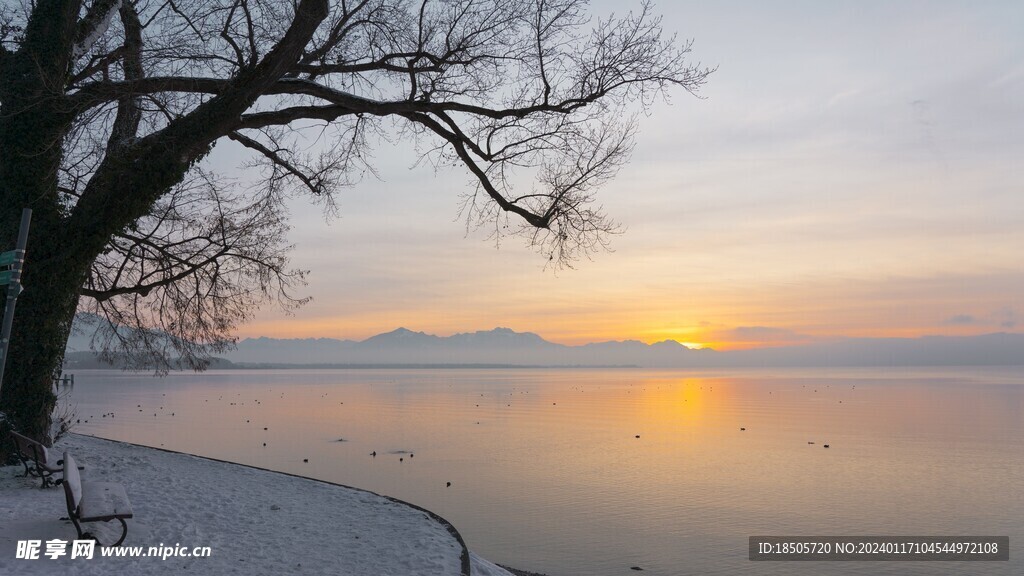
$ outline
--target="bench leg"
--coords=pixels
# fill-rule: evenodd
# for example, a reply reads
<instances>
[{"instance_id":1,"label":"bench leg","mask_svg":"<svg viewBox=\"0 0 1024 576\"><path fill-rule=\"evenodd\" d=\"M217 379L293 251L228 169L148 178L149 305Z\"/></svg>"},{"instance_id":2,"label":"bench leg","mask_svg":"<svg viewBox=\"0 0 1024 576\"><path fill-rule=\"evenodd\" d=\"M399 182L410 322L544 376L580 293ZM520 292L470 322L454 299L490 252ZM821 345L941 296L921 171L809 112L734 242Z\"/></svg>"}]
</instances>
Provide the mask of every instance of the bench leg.
<instances>
[{"instance_id":1,"label":"bench leg","mask_svg":"<svg viewBox=\"0 0 1024 576\"><path fill-rule=\"evenodd\" d=\"M121 523L122 527L122 532L120 538L113 544L109 547L115 547L120 546L126 537L128 529L126 522L123 518L116 518Z\"/></svg>"},{"instance_id":2,"label":"bench leg","mask_svg":"<svg viewBox=\"0 0 1024 576\"><path fill-rule=\"evenodd\" d=\"M79 539L84 539L88 535L83 532L80 524L75 515L70 513L69 518L72 522L76 530Z\"/></svg>"},{"instance_id":3,"label":"bench leg","mask_svg":"<svg viewBox=\"0 0 1024 576\"><path fill-rule=\"evenodd\" d=\"M115 518L120 522L122 531L119 538L115 543L107 545L99 541L95 534L82 531L80 525L76 519L72 518L74 524L79 535L79 539L92 539L99 545L103 547L117 547L122 544L126 537L128 529L127 524L123 518ZM110 520L106 520L103 522L110 522Z\"/></svg>"},{"instance_id":4,"label":"bench leg","mask_svg":"<svg viewBox=\"0 0 1024 576\"><path fill-rule=\"evenodd\" d=\"M27 461L23 460L23 464L25 468L25 477L38 477L39 473L34 461L30 460Z\"/></svg>"},{"instance_id":5,"label":"bench leg","mask_svg":"<svg viewBox=\"0 0 1024 576\"><path fill-rule=\"evenodd\" d=\"M28 462L24 457L23 459L19 453L19 458L21 461L25 469L24 477L26 477L30 476L30 468Z\"/></svg>"}]
</instances>

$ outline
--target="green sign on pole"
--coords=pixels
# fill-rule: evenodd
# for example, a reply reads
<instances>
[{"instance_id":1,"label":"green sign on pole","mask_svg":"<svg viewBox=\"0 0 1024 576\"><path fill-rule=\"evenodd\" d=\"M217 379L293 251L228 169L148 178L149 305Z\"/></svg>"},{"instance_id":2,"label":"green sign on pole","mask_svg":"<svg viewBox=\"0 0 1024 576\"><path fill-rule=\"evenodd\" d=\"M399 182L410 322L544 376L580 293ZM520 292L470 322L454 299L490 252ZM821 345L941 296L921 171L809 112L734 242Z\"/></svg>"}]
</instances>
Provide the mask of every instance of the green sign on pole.
<instances>
[{"instance_id":1,"label":"green sign on pole","mask_svg":"<svg viewBox=\"0 0 1024 576\"><path fill-rule=\"evenodd\" d=\"M0 271L0 285L8 285L6 292L6 304L4 308L3 319L0 325L0 388L3 381L16 301L22 290L22 286L19 282L23 264L24 255L27 243L32 210L26 207L22 213L15 250L0 254L0 262L3 262L2 266L11 266L11 269Z\"/></svg>"},{"instance_id":2,"label":"green sign on pole","mask_svg":"<svg viewBox=\"0 0 1024 576\"><path fill-rule=\"evenodd\" d=\"M12 250L6 252L0 253L0 266L9 266L21 260L18 256L18 250Z\"/></svg>"}]
</instances>

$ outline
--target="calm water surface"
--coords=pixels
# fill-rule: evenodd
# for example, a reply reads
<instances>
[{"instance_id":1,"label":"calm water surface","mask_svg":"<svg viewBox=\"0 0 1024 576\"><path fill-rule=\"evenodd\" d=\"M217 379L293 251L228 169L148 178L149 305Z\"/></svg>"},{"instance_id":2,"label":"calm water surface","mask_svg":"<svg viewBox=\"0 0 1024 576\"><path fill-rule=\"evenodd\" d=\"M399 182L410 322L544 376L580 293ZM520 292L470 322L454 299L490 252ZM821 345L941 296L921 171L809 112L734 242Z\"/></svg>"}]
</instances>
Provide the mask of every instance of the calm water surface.
<instances>
[{"instance_id":1,"label":"calm water surface","mask_svg":"<svg viewBox=\"0 0 1024 576\"><path fill-rule=\"evenodd\" d=\"M456 524L471 548L492 561L560 576L637 574L629 568L640 565L648 575L715 574L1021 574L1024 536L1024 369L958 368L950 369L832 369L708 371L576 370L332 370L216 371L159 377L112 371L81 371L71 395L80 422L76 432L202 455L329 480L394 496L435 511ZM748 535L1010 535L1011 562L748 562Z\"/></svg>"}]
</instances>

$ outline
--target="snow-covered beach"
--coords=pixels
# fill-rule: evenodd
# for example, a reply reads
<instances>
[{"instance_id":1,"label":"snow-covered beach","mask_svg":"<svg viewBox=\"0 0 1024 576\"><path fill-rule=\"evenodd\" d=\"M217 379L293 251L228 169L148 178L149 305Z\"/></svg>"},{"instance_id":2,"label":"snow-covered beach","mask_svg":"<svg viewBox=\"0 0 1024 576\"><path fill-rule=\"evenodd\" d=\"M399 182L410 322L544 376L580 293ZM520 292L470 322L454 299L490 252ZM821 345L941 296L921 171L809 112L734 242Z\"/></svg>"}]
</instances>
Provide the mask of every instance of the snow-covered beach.
<instances>
[{"instance_id":1,"label":"snow-covered beach","mask_svg":"<svg viewBox=\"0 0 1024 576\"><path fill-rule=\"evenodd\" d=\"M21 465L0 467L0 574L62 574L101 575L117 573L179 574L183 571L199 574L224 574L453 575L512 576L509 572L469 552L455 527L437 515L403 502L362 490L261 469L81 435L69 435L53 449L71 452L83 467L82 480L117 482L125 486L133 505L134 517L128 521L129 533L122 547L129 553L138 546L141 556L104 557L97 546L92 558L71 558L71 543L78 536L67 515L63 488L40 489L38 478L25 478ZM209 556L148 557L149 547L191 552L196 548L209 547ZM18 542L37 540L42 544L37 559L18 558ZM68 541L65 555L53 558L46 555L47 541ZM120 528L98 523L85 526L102 540Z\"/></svg>"}]
</instances>

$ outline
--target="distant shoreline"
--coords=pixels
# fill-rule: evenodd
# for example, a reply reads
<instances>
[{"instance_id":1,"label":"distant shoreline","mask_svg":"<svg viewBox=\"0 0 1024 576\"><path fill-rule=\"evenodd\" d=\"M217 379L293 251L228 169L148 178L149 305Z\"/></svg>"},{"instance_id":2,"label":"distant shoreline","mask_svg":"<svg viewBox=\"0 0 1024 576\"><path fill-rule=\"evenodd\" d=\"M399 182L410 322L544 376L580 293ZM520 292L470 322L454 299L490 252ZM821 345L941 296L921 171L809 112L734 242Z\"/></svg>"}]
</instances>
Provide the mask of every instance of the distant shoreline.
<instances>
[{"instance_id":1,"label":"distant shoreline","mask_svg":"<svg viewBox=\"0 0 1024 576\"><path fill-rule=\"evenodd\" d=\"M234 362L221 358L214 358L207 370L281 370L304 369L412 369L420 370L427 369L542 369L546 370L557 369L641 369L641 366L634 364L513 364L505 363L389 363L266 363ZM64 371L95 369L125 369L122 364L101 362L92 352L72 352L65 356ZM152 368L141 368L137 371L150 371ZM183 371L192 371L186 368L179 368Z\"/></svg>"},{"instance_id":2,"label":"distant shoreline","mask_svg":"<svg viewBox=\"0 0 1024 576\"><path fill-rule=\"evenodd\" d=\"M892 363L888 364L828 363L810 365L804 364L725 365L659 366L646 366L635 364L517 364L495 363L267 363L233 362L217 357L204 371L246 370L250 371L271 370L492 370L698 370L818 369L898 369L991 368L1024 369L1024 357L1016 363L1005 363L961 362L941 364L931 363ZM63 368L64 372L69 373L78 370L119 370L131 372L153 372L153 367L125 368L125 366L103 362L94 357L76 356L83 353L76 352L67 355ZM189 368L181 366L169 370L173 372L195 372Z\"/></svg>"},{"instance_id":3,"label":"distant shoreline","mask_svg":"<svg viewBox=\"0 0 1024 576\"><path fill-rule=\"evenodd\" d=\"M768 342L758 346L735 349L717 349L705 346L695 347L671 339L650 343L634 340L614 340L574 345L554 343L532 332L516 332L506 328L440 336L400 328L359 341L330 338L244 338L212 360L210 368L259 369L329 368L334 369L473 369L645 368L652 369L679 369L799 367L1024 366L1024 332L998 332L966 336L872 337L838 337L798 343ZM70 337L65 358L67 369L107 368L111 365L100 364L90 350L92 341L85 332ZM132 357L110 350L105 356L117 367L145 362L145 357ZM176 368L177 360L167 358Z\"/></svg>"},{"instance_id":4,"label":"distant shoreline","mask_svg":"<svg viewBox=\"0 0 1024 576\"><path fill-rule=\"evenodd\" d=\"M557 369L639 369L642 367L635 365L533 365L511 364L458 364L408 363L383 364L373 363L333 364L315 364L257 363L232 363L227 366L211 366L211 370L222 369L244 369L251 370L274 369L542 369L546 370Z\"/></svg>"},{"instance_id":5,"label":"distant shoreline","mask_svg":"<svg viewBox=\"0 0 1024 576\"><path fill-rule=\"evenodd\" d=\"M246 339L238 342L236 350L223 352L226 357L212 358L211 369L397 369L552 369L575 368L605 369L626 368L676 369L802 367L1024 366L1024 333L995 333L972 336L924 336L917 338L847 338L796 345L726 350L691 348L672 340L647 344L637 341L613 341L570 346L550 342L532 333L517 333L502 329L492 331L441 337L401 330L375 336L361 342L327 339ZM99 361L82 340L65 354L66 369L107 368L112 366ZM130 357L110 351L107 355L114 367L144 362L146 358ZM181 363L171 359L171 367Z\"/></svg>"}]
</instances>

